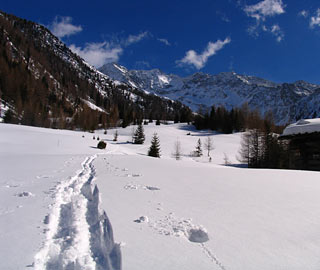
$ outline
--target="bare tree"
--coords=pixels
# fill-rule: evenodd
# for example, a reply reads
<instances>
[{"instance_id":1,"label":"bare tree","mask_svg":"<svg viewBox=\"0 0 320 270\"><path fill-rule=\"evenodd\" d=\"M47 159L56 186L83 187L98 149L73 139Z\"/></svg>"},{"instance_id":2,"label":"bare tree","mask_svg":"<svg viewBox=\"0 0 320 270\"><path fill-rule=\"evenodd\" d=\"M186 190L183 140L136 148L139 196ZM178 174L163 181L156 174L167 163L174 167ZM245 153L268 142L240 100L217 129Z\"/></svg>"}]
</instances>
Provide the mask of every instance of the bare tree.
<instances>
[{"instance_id":1,"label":"bare tree","mask_svg":"<svg viewBox=\"0 0 320 270\"><path fill-rule=\"evenodd\" d=\"M224 154L224 162L226 166L229 165L230 165L230 161L228 156L225 152Z\"/></svg>"},{"instance_id":2,"label":"bare tree","mask_svg":"<svg viewBox=\"0 0 320 270\"><path fill-rule=\"evenodd\" d=\"M173 151L172 155L176 160L180 160L181 158L182 152L181 148L181 144L178 138L177 140L174 144L174 153Z\"/></svg>"},{"instance_id":3,"label":"bare tree","mask_svg":"<svg viewBox=\"0 0 320 270\"><path fill-rule=\"evenodd\" d=\"M207 151L208 155L209 158L210 156L210 151L214 149L213 141L211 137L208 136L205 141L204 143L204 147Z\"/></svg>"},{"instance_id":4,"label":"bare tree","mask_svg":"<svg viewBox=\"0 0 320 270\"><path fill-rule=\"evenodd\" d=\"M113 141L117 141L118 139L118 131L116 130L114 134L114 138Z\"/></svg>"}]
</instances>

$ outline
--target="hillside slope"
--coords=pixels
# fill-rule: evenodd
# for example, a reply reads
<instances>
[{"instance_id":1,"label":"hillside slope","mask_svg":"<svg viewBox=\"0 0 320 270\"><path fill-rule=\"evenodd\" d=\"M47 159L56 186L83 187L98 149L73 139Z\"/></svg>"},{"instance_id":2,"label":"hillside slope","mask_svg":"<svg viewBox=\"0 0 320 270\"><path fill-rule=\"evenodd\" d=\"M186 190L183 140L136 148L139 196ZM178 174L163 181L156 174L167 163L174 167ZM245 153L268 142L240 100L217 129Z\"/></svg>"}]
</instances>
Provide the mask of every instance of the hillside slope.
<instances>
[{"instance_id":1,"label":"hillside slope","mask_svg":"<svg viewBox=\"0 0 320 270\"><path fill-rule=\"evenodd\" d=\"M191 111L180 103L148 94L124 83L117 82L96 70L73 52L47 29L41 25L0 12L0 80L1 116L7 122L49 127L69 128L80 127L86 129L93 129L100 125L104 127L117 125L120 119L124 120L124 125L141 118L146 117L164 119L172 119L176 116L188 115Z\"/></svg>"}]
</instances>

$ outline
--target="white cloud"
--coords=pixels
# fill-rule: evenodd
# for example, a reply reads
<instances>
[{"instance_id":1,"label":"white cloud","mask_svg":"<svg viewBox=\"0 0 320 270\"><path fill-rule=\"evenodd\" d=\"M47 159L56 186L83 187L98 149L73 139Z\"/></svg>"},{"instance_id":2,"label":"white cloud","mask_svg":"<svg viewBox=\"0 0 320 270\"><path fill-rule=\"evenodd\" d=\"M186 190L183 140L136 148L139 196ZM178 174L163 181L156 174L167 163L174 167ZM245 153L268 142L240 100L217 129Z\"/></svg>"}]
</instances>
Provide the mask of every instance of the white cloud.
<instances>
[{"instance_id":1,"label":"white cloud","mask_svg":"<svg viewBox=\"0 0 320 270\"><path fill-rule=\"evenodd\" d=\"M60 38L64 38L62 37L73 35L78 33L82 31L82 27L81 26L77 26L72 24L72 18L70 17L64 17L56 16L54 20L49 27L49 28L54 35Z\"/></svg>"},{"instance_id":2,"label":"white cloud","mask_svg":"<svg viewBox=\"0 0 320 270\"><path fill-rule=\"evenodd\" d=\"M316 26L320 26L320 7L318 10L317 8L316 15L311 17L310 22L310 27L313 28Z\"/></svg>"},{"instance_id":3,"label":"white cloud","mask_svg":"<svg viewBox=\"0 0 320 270\"><path fill-rule=\"evenodd\" d=\"M119 58L123 51L122 47L117 46L115 47L106 42L101 42L103 43L87 43L85 47L84 48L78 47L77 47L73 44L68 47L72 50L72 51L80 56L84 59L90 64L96 67L100 67L105 64L108 63L113 62L117 62Z\"/></svg>"},{"instance_id":4,"label":"white cloud","mask_svg":"<svg viewBox=\"0 0 320 270\"><path fill-rule=\"evenodd\" d=\"M284 34L279 25L276 24L272 26L270 30L271 33L275 36L277 41L280 42L283 40L284 36Z\"/></svg>"},{"instance_id":5,"label":"white cloud","mask_svg":"<svg viewBox=\"0 0 320 270\"><path fill-rule=\"evenodd\" d=\"M285 13L285 6L281 0L264 0L252 5L245 5L244 10L248 16L256 19L256 24L249 26L248 30L249 34L254 35L252 36L258 37L261 31L270 33L276 37L277 42L281 42L284 37L284 33L278 24L275 24L269 27L266 23L267 18Z\"/></svg>"},{"instance_id":6,"label":"white cloud","mask_svg":"<svg viewBox=\"0 0 320 270\"><path fill-rule=\"evenodd\" d=\"M164 38L158 38L157 40L163 43L168 46L171 46L170 42L166 39Z\"/></svg>"},{"instance_id":7,"label":"white cloud","mask_svg":"<svg viewBox=\"0 0 320 270\"><path fill-rule=\"evenodd\" d=\"M277 42L281 42L284 38L284 33L278 24L275 24L270 27L265 26L267 25L263 25L262 24L261 29L265 32L271 33L274 37L276 37Z\"/></svg>"},{"instance_id":8,"label":"white cloud","mask_svg":"<svg viewBox=\"0 0 320 270\"><path fill-rule=\"evenodd\" d=\"M69 47L72 51L80 56L90 64L98 68L102 66L107 63L114 62L118 62L119 59L125 48L135 43L139 42L148 36L149 32L146 31L137 35L130 35L126 38L119 40L113 40L110 42L87 43L84 47L78 47L72 43Z\"/></svg>"},{"instance_id":9,"label":"white cloud","mask_svg":"<svg viewBox=\"0 0 320 270\"><path fill-rule=\"evenodd\" d=\"M309 16L309 12L307 10L303 10L299 12L298 15L299 16L306 18Z\"/></svg>"},{"instance_id":10,"label":"white cloud","mask_svg":"<svg viewBox=\"0 0 320 270\"><path fill-rule=\"evenodd\" d=\"M142 40L148 36L150 34L146 31L137 35L129 35L129 36L124 43L125 43L125 46L128 46L134 43L140 42Z\"/></svg>"},{"instance_id":11,"label":"white cloud","mask_svg":"<svg viewBox=\"0 0 320 270\"><path fill-rule=\"evenodd\" d=\"M205 50L200 54L199 54L193 50L188 51L183 59L177 61L178 65L184 64L193 65L195 68L200 69L204 67L210 57L214 55L220 50L227 44L231 42L231 38L227 38L223 41L219 40L214 43L215 42L209 42Z\"/></svg>"},{"instance_id":12,"label":"white cloud","mask_svg":"<svg viewBox=\"0 0 320 270\"><path fill-rule=\"evenodd\" d=\"M254 18L258 21L262 20L263 21L268 17L269 17L282 14L285 12L284 8L286 7L285 6L282 2L282 0L265 0L253 5L249 5L245 6L244 10L249 17L253 17Z\"/></svg>"}]
</instances>

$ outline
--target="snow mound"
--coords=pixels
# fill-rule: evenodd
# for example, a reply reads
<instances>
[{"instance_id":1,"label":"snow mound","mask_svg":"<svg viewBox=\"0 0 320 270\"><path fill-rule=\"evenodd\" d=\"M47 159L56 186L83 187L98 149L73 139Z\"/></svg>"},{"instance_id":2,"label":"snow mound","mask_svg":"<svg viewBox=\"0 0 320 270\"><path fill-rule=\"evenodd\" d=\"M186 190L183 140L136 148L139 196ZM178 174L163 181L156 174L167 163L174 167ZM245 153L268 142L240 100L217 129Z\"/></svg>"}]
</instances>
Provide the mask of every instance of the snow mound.
<instances>
[{"instance_id":1,"label":"snow mound","mask_svg":"<svg viewBox=\"0 0 320 270\"><path fill-rule=\"evenodd\" d=\"M206 230L202 228L197 228L199 229L192 229L188 231L188 239L190 242L201 243L207 242L209 239L208 234Z\"/></svg>"}]
</instances>

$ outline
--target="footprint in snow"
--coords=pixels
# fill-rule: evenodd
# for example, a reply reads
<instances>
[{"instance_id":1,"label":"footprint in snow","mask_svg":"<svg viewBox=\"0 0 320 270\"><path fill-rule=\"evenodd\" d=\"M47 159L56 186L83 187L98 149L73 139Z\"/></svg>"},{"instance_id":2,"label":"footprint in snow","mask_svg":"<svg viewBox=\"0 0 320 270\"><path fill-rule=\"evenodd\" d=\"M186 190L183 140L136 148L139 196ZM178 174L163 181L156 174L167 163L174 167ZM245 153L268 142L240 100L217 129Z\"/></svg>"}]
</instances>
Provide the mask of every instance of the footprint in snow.
<instances>
[{"instance_id":1,"label":"footprint in snow","mask_svg":"<svg viewBox=\"0 0 320 270\"><path fill-rule=\"evenodd\" d=\"M35 177L38 179L43 179L52 178L52 176L46 175L40 175Z\"/></svg>"},{"instance_id":2,"label":"footprint in snow","mask_svg":"<svg viewBox=\"0 0 320 270\"><path fill-rule=\"evenodd\" d=\"M151 186L146 186L143 188L151 191L155 191L160 190L160 188Z\"/></svg>"},{"instance_id":3,"label":"footprint in snow","mask_svg":"<svg viewBox=\"0 0 320 270\"><path fill-rule=\"evenodd\" d=\"M139 174L125 174L124 177L140 177L143 175Z\"/></svg>"},{"instance_id":4,"label":"footprint in snow","mask_svg":"<svg viewBox=\"0 0 320 270\"><path fill-rule=\"evenodd\" d=\"M138 223L148 223L149 222L149 218L146 216L142 216L137 219L133 221L135 222Z\"/></svg>"},{"instance_id":5,"label":"footprint in snow","mask_svg":"<svg viewBox=\"0 0 320 270\"><path fill-rule=\"evenodd\" d=\"M15 196L20 197L32 197L36 196L32 193L27 191L23 191L23 192L15 194Z\"/></svg>"},{"instance_id":6,"label":"footprint in snow","mask_svg":"<svg viewBox=\"0 0 320 270\"><path fill-rule=\"evenodd\" d=\"M4 186L6 188L16 188L20 186L18 185L12 185L9 184Z\"/></svg>"}]
</instances>

